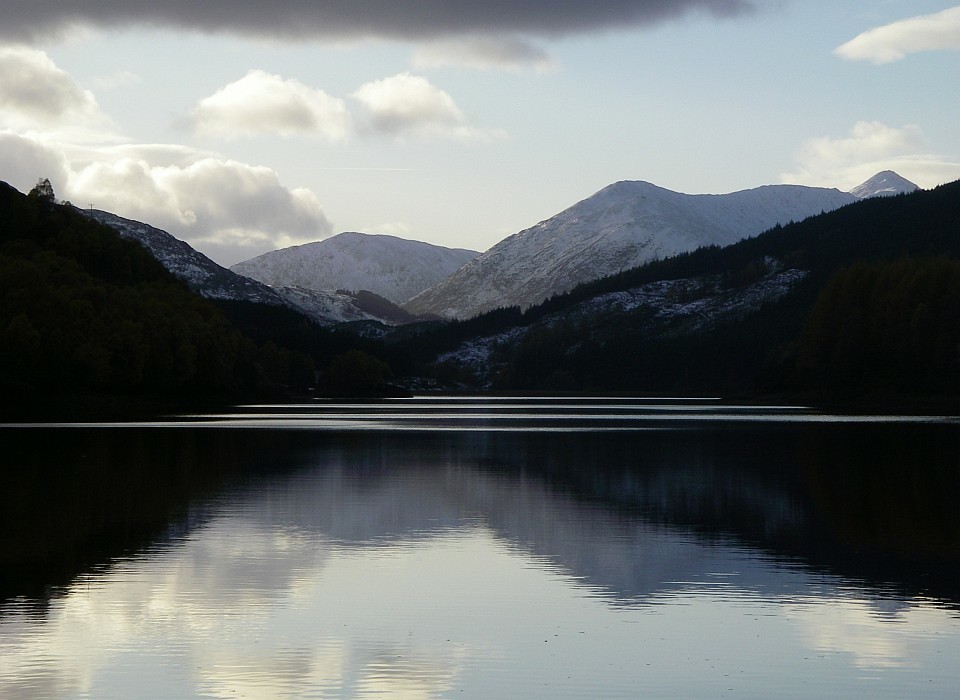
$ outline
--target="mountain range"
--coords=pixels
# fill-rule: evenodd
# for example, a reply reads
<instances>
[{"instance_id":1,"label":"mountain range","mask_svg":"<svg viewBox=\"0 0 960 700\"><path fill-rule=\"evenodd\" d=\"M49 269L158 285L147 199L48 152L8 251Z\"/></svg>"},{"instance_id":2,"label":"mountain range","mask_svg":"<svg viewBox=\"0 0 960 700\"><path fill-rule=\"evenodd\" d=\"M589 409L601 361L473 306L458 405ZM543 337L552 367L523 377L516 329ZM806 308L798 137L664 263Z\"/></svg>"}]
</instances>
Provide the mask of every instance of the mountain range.
<instances>
[{"instance_id":1,"label":"mountain range","mask_svg":"<svg viewBox=\"0 0 960 700\"><path fill-rule=\"evenodd\" d=\"M875 196L724 246L710 246L646 264L579 286L523 311L516 307L500 309L411 338L402 349L418 353L440 387L465 390L570 391L704 392L729 395L741 392L807 392L836 399L898 396L921 402L932 396L957 396L960 391L960 365L958 361L960 289L960 181L899 196Z\"/></svg>"},{"instance_id":2,"label":"mountain range","mask_svg":"<svg viewBox=\"0 0 960 700\"><path fill-rule=\"evenodd\" d=\"M612 221L682 221L713 214L717 229L729 218L750 223L771 213L744 204L771 203L782 212L786 202L841 202L832 208L724 246L708 235L695 250L663 257L583 283L540 302L503 307L460 321L413 322L395 304L368 291L345 292L267 285L226 270L164 231L104 212L76 209L38 187L25 195L0 182L0 261L5 302L0 315L0 353L15 370L4 382L16 391L39 391L35 408L44 406L43 393L68 384L76 391L235 396L333 386L335 359L348 356L354 370L369 369L382 379L390 373L401 390L458 389L621 391L801 392L842 390L853 396L960 396L960 322L960 182L908 193L914 186L888 171L855 188L860 197L831 190L774 186L725 195L682 195L645 183L617 183L552 219L582 226L571 211L594 216L595 228ZM541 248L544 260L577 238L556 236ZM526 237L523 231L492 250Z\"/></svg>"},{"instance_id":3,"label":"mountain range","mask_svg":"<svg viewBox=\"0 0 960 700\"><path fill-rule=\"evenodd\" d=\"M317 242L270 252L226 269L168 233L146 224L94 209L81 212L145 246L171 271L204 297L223 300L239 300L289 307L324 325L355 321L378 321L392 326L428 317L468 318L501 306L528 307L581 284L648 262L709 245L726 245L774 227L865 198L914 191L918 186L887 170L847 193L832 189L787 185L770 185L724 195L686 195L640 181L616 183L547 220L502 241L483 254L382 235L347 232Z\"/></svg>"},{"instance_id":4,"label":"mountain range","mask_svg":"<svg viewBox=\"0 0 960 700\"><path fill-rule=\"evenodd\" d=\"M144 223L124 218L108 212L92 209L77 209L80 213L117 231L122 238L139 242L167 269L203 297L215 300L241 301L292 308L322 326L355 321L378 321L389 324L412 322L415 318L392 303L369 292L359 293L337 289L313 289L292 285L270 285L226 269L167 232Z\"/></svg>"},{"instance_id":5,"label":"mountain range","mask_svg":"<svg viewBox=\"0 0 960 700\"><path fill-rule=\"evenodd\" d=\"M840 207L867 197L914 191L918 186L887 170L855 188L855 193L794 185L769 185L723 195L685 195L642 181L617 182L547 220L503 240L446 279L402 305L410 313L465 319L499 307L528 307L581 284L649 262L710 245L724 246L759 234L768 229Z\"/></svg>"}]
</instances>

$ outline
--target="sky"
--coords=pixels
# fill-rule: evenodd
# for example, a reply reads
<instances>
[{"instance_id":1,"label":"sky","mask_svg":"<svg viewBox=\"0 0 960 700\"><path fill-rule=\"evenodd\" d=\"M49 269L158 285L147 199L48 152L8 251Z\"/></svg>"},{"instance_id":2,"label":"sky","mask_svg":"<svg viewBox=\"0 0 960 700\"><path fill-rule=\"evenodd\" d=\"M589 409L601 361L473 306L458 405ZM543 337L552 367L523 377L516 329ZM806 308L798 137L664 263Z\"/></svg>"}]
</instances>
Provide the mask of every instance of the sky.
<instances>
[{"instance_id":1,"label":"sky","mask_svg":"<svg viewBox=\"0 0 960 700\"><path fill-rule=\"evenodd\" d=\"M388 0L70 0L0 0L0 179L26 192L42 177L50 178L58 198L150 223L183 239L221 264L230 265L274 249L315 241L343 231L384 233L446 246L481 251L620 180L643 180L684 193L725 193L778 182L850 189L881 170L892 169L924 188L960 179L960 5L926 0Z\"/></svg>"}]
</instances>

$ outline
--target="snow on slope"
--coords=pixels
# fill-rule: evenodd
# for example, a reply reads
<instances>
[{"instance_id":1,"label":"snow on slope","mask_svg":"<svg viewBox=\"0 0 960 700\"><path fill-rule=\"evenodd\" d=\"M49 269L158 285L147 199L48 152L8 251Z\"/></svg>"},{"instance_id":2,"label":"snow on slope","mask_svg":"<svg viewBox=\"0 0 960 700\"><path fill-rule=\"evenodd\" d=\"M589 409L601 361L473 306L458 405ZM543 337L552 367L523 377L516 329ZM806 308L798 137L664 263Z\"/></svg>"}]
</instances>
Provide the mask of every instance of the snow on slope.
<instances>
[{"instance_id":1,"label":"snow on slope","mask_svg":"<svg viewBox=\"0 0 960 700\"><path fill-rule=\"evenodd\" d=\"M725 288L719 275L651 282L632 289L600 295L548 316L531 326L517 326L495 335L468 339L456 349L437 356L436 362L468 370L482 387L490 389L494 375L503 368L496 361L496 349L516 343L532 330L564 323L581 329L583 340L602 341L604 334L617 333L617 319L643 308L648 311L641 320L634 316L631 324L642 323L648 336L687 335L702 332L723 322L746 315L783 296L807 275L798 269L783 269L776 261L768 260L768 267L763 277L744 288Z\"/></svg>"},{"instance_id":2,"label":"snow on slope","mask_svg":"<svg viewBox=\"0 0 960 700\"><path fill-rule=\"evenodd\" d=\"M216 299L241 300L278 305L282 305L283 301L275 291L262 283L234 274L167 232L144 223L124 218L108 212L97 210L78 209L77 211L117 231L121 237L139 242L168 270L186 283L196 292L207 298Z\"/></svg>"},{"instance_id":3,"label":"snow on slope","mask_svg":"<svg viewBox=\"0 0 960 700\"><path fill-rule=\"evenodd\" d=\"M286 285L318 290L368 290L397 303L402 303L450 275L479 253L472 251L447 248L390 236L346 232L321 241L270 252L230 267L233 271L271 285Z\"/></svg>"},{"instance_id":4,"label":"snow on slope","mask_svg":"<svg viewBox=\"0 0 960 700\"><path fill-rule=\"evenodd\" d=\"M83 214L114 229L124 238L136 241L145 247L168 270L202 296L212 299L248 301L292 308L304 314L318 324L327 325L348 321L367 320L384 320L361 309L352 295L338 292L320 292L292 287L273 287L235 273L219 265L183 241L164 231L140 222L123 218L109 212L77 209Z\"/></svg>"},{"instance_id":5,"label":"snow on slope","mask_svg":"<svg viewBox=\"0 0 960 700\"><path fill-rule=\"evenodd\" d=\"M880 196L890 196L912 192L920 189L917 185L902 177L893 171L887 170L877 174L851 190L851 194L862 199Z\"/></svg>"},{"instance_id":6,"label":"snow on slope","mask_svg":"<svg viewBox=\"0 0 960 700\"><path fill-rule=\"evenodd\" d=\"M501 306L527 307L584 282L617 273L652 260L682 253L707 245L727 245L782 224L800 220L857 201L854 195L837 190L790 185L770 185L724 195L684 195L640 180L615 183L553 217L508 238L465 265L453 275L402 305L406 310L416 314L432 313L451 318L467 318Z\"/></svg>"}]
</instances>

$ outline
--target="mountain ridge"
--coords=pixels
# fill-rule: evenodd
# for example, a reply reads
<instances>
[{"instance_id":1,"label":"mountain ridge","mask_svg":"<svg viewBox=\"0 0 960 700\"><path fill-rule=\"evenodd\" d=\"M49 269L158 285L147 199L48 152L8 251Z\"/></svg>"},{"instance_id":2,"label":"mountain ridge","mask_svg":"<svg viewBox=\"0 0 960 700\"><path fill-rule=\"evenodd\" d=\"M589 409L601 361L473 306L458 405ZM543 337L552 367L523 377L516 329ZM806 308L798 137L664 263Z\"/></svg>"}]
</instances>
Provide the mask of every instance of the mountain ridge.
<instances>
[{"instance_id":1,"label":"mountain ridge","mask_svg":"<svg viewBox=\"0 0 960 700\"><path fill-rule=\"evenodd\" d=\"M221 266L183 241L167 232L147 224L100 210L74 208L77 212L114 230L123 238L135 241L142 245L169 271L184 282L195 292L208 299L223 301L242 301L290 308L306 316L315 323L327 325L356 321L379 321L390 324L413 321L413 317L398 308L386 309L387 314L380 313L387 304L379 303L381 310L371 311L372 305L360 295L344 290L310 290L295 286L271 286L239 274Z\"/></svg>"},{"instance_id":2,"label":"mountain ridge","mask_svg":"<svg viewBox=\"0 0 960 700\"><path fill-rule=\"evenodd\" d=\"M927 395L960 396L956 314L960 297L960 181L956 182L895 197L877 196L722 247L706 247L591 282L522 312L515 308L495 311L436 330L436 342L416 341L434 353L435 376L449 389L616 391L819 392L830 400L870 396L921 399Z\"/></svg>"},{"instance_id":3,"label":"mountain ridge","mask_svg":"<svg viewBox=\"0 0 960 700\"><path fill-rule=\"evenodd\" d=\"M445 247L383 234L370 234L355 232L344 232L323 240L273 251L231 266L232 271L273 286L294 286L316 290L342 289L355 291L366 290L399 304L441 281L479 254L475 251Z\"/></svg>"},{"instance_id":4,"label":"mountain ridge","mask_svg":"<svg viewBox=\"0 0 960 700\"><path fill-rule=\"evenodd\" d=\"M518 306L524 309L584 282L707 245L727 245L781 225L858 201L856 195L829 188L815 188L798 185L767 185L722 195L678 193L645 181L622 181L612 184L550 218L503 240L444 280L402 305L412 313L464 319L498 307Z\"/></svg>"}]
</instances>

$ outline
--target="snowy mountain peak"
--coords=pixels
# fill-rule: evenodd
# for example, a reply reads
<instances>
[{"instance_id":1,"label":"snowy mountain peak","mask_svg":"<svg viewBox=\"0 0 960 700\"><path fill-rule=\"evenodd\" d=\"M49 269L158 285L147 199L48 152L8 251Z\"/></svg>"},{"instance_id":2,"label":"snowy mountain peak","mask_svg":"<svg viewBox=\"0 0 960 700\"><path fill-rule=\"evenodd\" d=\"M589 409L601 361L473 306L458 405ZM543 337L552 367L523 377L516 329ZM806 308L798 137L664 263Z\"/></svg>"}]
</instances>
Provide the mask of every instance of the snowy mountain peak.
<instances>
[{"instance_id":1,"label":"snowy mountain peak","mask_svg":"<svg viewBox=\"0 0 960 700\"><path fill-rule=\"evenodd\" d=\"M507 238L467 264L451 276L402 305L413 314L431 314L464 319L498 307L511 306L528 307L585 282L616 273L658 258L668 257L709 245L728 245L781 224L796 221L858 201L852 194L833 189L788 185L770 185L723 195L678 193L643 181L618 181L547 220Z\"/></svg>"},{"instance_id":2,"label":"snowy mountain peak","mask_svg":"<svg viewBox=\"0 0 960 700\"><path fill-rule=\"evenodd\" d=\"M232 271L274 286L294 286L316 290L346 289L355 291L367 290L399 304L440 281L478 255L475 251L448 248L386 235L345 232L324 240L270 252L232 266Z\"/></svg>"},{"instance_id":3,"label":"snowy mountain peak","mask_svg":"<svg viewBox=\"0 0 960 700\"><path fill-rule=\"evenodd\" d=\"M852 189L850 193L861 199L880 196L890 196L912 192L918 190L918 186L891 170L886 170L878 173L863 183Z\"/></svg>"}]
</instances>

